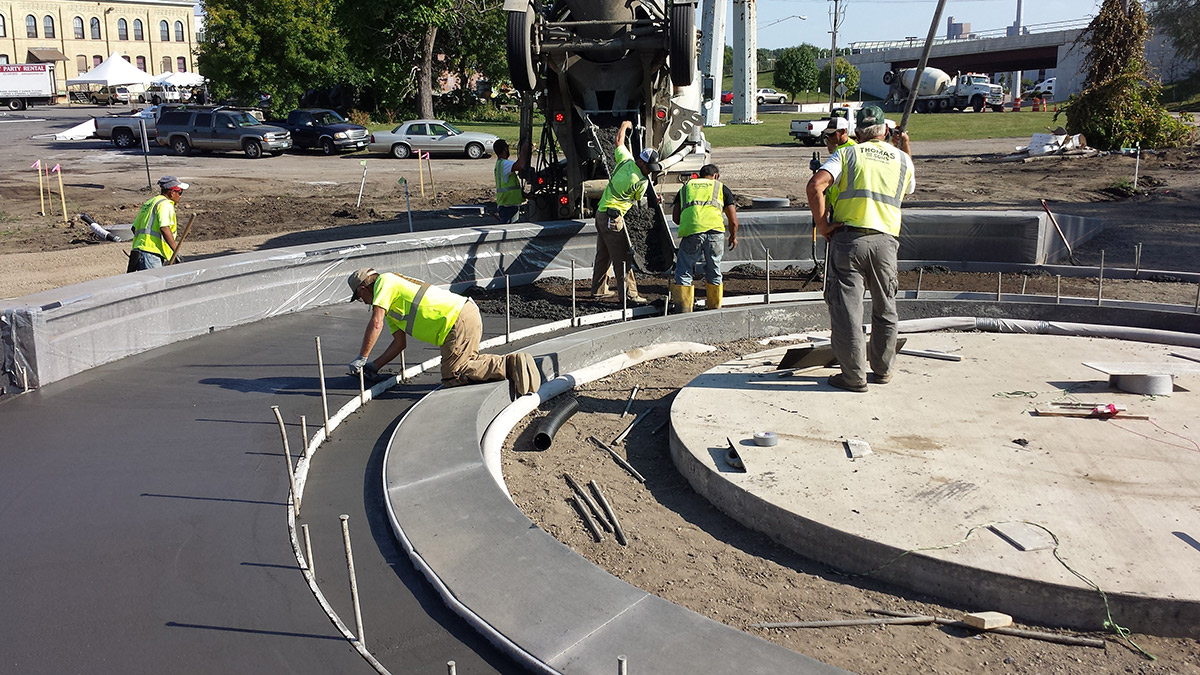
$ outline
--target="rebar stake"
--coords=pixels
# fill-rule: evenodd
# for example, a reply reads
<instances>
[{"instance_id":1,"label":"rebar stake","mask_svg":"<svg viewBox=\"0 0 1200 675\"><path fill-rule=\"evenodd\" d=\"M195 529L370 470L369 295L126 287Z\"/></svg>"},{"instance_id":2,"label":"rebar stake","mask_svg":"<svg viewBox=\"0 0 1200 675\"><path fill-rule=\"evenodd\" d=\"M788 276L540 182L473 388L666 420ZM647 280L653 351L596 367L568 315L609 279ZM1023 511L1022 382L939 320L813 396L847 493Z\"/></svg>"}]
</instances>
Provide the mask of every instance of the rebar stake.
<instances>
[{"instance_id":1,"label":"rebar stake","mask_svg":"<svg viewBox=\"0 0 1200 675\"><path fill-rule=\"evenodd\" d=\"M505 274L505 344L511 343L511 307L510 284L510 278L508 274Z\"/></svg>"},{"instance_id":2,"label":"rebar stake","mask_svg":"<svg viewBox=\"0 0 1200 675\"><path fill-rule=\"evenodd\" d=\"M573 327L577 327L577 312L576 289L576 267L575 262L573 259L571 262L571 321L570 325Z\"/></svg>"},{"instance_id":3,"label":"rebar stake","mask_svg":"<svg viewBox=\"0 0 1200 675\"><path fill-rule=\"evenodd\" d=\"M1200 284L1198 284L1197 289L1197 294L1194 307L1194 313L1200 313Z\"/></svg>"},{"instance_id":4,"label":"rebar stake","mask_svg":"<svg viewBox=\"0 0 1200 675\"><path fill-rule=\"evenodd\" d=\"M764 295L765 304L770 304L770 252L769 248L766 248L765 253L765 297Z\"/></svg>"},{"instance_id":5,"label":"rebar stake","mask_svg":"<svg viewBox=\"0 0 1200 675\"><path fill-rule=\"evenodd\" d=\"M635 385L632 390L626 405L620 417L623 419L629 412L632 404L635 398L639 388L639 386Z\"/></svg>"},{"instance_id":6,"label":"rebar stake","mask_svg":"<svg viewBox=\"0 0 1200 675\"><path fill-rule=\"evenodd\" d=\"M1028 279L1028 277L1023 275L1022 280L1021 291L1021 295L1025 295L1026 293L1026 287Z\"/></svg>"},{"instance_id":7,"label":"rebar stake","mask_svg":"<svg viewBox=\"0 0 1200 675\"><path fill-rule=\"evenodd\" d=\"M621 265L621 275L622 283L619 285L623 287L622 296L622 322L627 321L628 301L628 263L623 261Z\"/></svg>"},{"instance_id":8,"label":"rebar stake","mask_svg":"<svg viewBox=\"0 0 1200 675\"><path fill-rule=\"evenodd\" d=\"M320 387L322 404L324 417L324 426L326 439L330 437L329 414L328 401L327 394L320 337L316 335L315 339L318 362Z\"/></svg>"},{"instance_id":9,"label":"rebar stake","mask_svg":"<svg viewBox=\"0 0 1200 675\"><path fill-rule=\"evenodd\" d=\"M1061 303L1061 285L1062 275L1056 275L1056 305Z\"/></svg>"},{"instance_id":10,"label":"rebar stake","mask_svg":"<svg viewBox=\"0 0 1200 675\"><path fill-rule=\"evenodd\" d=\"M627 675L627 657L624 655L618 655L617 659L618 663L618 675Z\"/></svg>"},{"instance_id":11,"label":"rebar stake","mask_svg":"<svg viewBox=\"0 0 1200 675\"><path fill-rule=\"evenodd\" d=\"M1142 242L1139 242L1135 248L1135 279L1140 275L1140 267L1142 246Z\"/></svg>"},{"instance_id":12,"label":"rebar stake","mask_svg":"<svg viewBox=\"0 0 1200 675\"><path fill-rule=\"evenodd\" d=\"M451 660L447 662L447 669L448 675L456 675L456 665L455 661Z\"/></svg>"},{"instance_id":13,"label":"rebar stake","mask_svg":"<svg viewBox=\"0 0 1200 675\"><path fill-rule=\"evenodd\" d=\"M287 466L291 494L293 498L295 511L297 516L299 515L301 506L301 500L296 488L296 485L285 424L278 406L271 407L275 415L280 429Z\"/></svg>"},{"instance_id":14,"label":"rebar stake","mask_svg":"<svg viewBox=\"0 0 1200 675\"><path fill-rule=\"evenodd\" d=\"M357 640L360 644L365 646L364 633L353 559L351 543L348 527L348 515L344 514L339 516L341 522L350 587L355 617Z\"/></svg>"},{"instance_id":15,"label":"rebar stake","mask_svg":"<svg viewBox=\"0 0 1200 675\"><path fill-rule=\"evenodd\" d=\"M915 294L914 298L919 300L923 279L923 268L918 268L918 280Z\"/></svg>"},{"instance_id":16,"label":"rebar stake","mask_svg":"<svg viewBox=\"0 0 1200 675\"><path fill-rule=\"evenodd\" d=\"M302 438L303 442L302 447L302 453L301 457L307 458L308 454L308 439L306 421L306 417L302 414L300 417L300 421L302 432Z\"/></svg>"},{"instance_id":17,"label":"rebar stake","mask_svg":"<svg viewBox=\"0 0 1200 675\"><path fill-rule=\"evenodd\" d=\"M365 368L360 368L358 371L358 376L360 391L360 405L365 406L366 401L365 396L365 389L364 374Z\"/></svg>"},{"instance_id":18,"label":"rebar stake","mask_svg":"<svg viewBox=\"0 0 1200 675\"><path fill-rule=\"evenodd\" d=\"M618 543L622 546L627 546L627 538L611 506L598 483L594 479L588 483L590 489L603 510L604 514L611 526Z\"/></svg>"},{"instance_id":19,"label":"rebar stake","mask_svg":"<svg viewBox=\"0 0 1200 675\"><path fill-rule=\"evenodd\" d=\"M315 575L315 570L313 562L312 550L309 529L309 525L306 523L301 525L305 547L306 565L307 568L310 573Z\"/></svg>"},{"instance_id":20,"label":"rebar stake","mask_svg":"<svg viewBox=\"0 0 1200 675\"><path fill-rule=\"evenodd\" d=\"M998 302L1002 301L1002 272L998 272L997 293L997 298L996 298Z\"/></svg>"},{"instance_id":21,"label":"rebar stake","mask_svg":"<svg viewBox=\"0 0 1200 675\"><path fill-rule=\"evenodd\" d=\"M1105 255L1105 251L1101 249L1098 283L1097 305L1100 306L1102 302L1103 280L1104 267Z\"/></svg>"}]
</instances>

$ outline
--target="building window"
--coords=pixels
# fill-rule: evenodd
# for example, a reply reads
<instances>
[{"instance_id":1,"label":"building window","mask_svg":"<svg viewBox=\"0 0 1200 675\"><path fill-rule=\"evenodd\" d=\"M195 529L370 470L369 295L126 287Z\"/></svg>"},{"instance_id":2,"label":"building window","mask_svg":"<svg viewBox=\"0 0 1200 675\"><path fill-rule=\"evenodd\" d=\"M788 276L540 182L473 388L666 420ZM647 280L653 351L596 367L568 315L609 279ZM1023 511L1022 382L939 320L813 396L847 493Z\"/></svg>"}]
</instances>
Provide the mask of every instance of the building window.
<instances>
[{"instance_id":1,"label":"building window","mask_svg":"<svg viewBox=\"0 0 1200 675\"><path fill-rule=\"evenodd\" d=\"M143 27L142 21L139 19L135 19L133 24L133 28L134 40L139 41L144 40Z\"/></svg>"},{"instance_id":2,"label":"building window","mask_svg":"<svg viewBox=\"0 0 1200 675\"><path fill-rule=\"evenodd\" d=\"M128 25L126 20L122 18L118 20L118 40L129 40L128 31Z\"/></svg>"},{"instance_id":3,"label":"building window","mask_svg":"<svg viewBox=\"0 0 1200 675\"><path fill-rule=\"evenodd\" d=\"M0 54L0 64L9 64L9 59L8 55L4 54Z\"/></svg>"},{"instance_id":4,"label":"building window","mask_svg":"<svg viewBox=\"0 0 1200 675\"><path fill-rule=\"evenodd\" d=\"M97 40L101 39L100 22L98 18L94 17L90 19L90 36L92 40Z\"/></svg>"},{"instance_id":5,"label":"building window","mask_svg":"<svg viewBox=\"0 0 1200 675\"><path fill-rule=\"evenodd\" d=\"M146 58L143 56L137 56L136 59L136 67L140 70L144 72L146 71Z\"/></svg>"},{"instance_id":6,"label":"building window","mask_svg":"<svg viewBox=\"0 0 1200 675\"><path fill-rule=\"evenodd\" d=\"M131 61L131 57L127 55L123 55L122 58L128 62L126 63L130 63Z\"/></svg>"},{"instance_id":7,"label":"building window","mask_svg":"<svg viewBox=\"0 0 1200 675\"><path fill-rule=\"evenodd\" d=\"M38 38L37 27L37 19L32 15L27 15L26 20L27 38Z\"/></svg>"},{"instance_id":8,"label":"building window","mask_svg":"<svg viewBox=\"0 0 1200 675\"><path fill-rule=\"evenodd\" d=\"M75 17L73 21L74 37L76 39L84 39L85 37L83 21L81 17Z\"/></svg>"},{"instance_id":9,"label":"building window","mask_svg":"<svg viewBox=\"0 0 1200 675\"><path fill-rule=\"evenodd\" d=\"M55 25L53 17L47 14L44 18L44 37L52 39L56 37L55 32Z\"/></svg>"},{"instance_id":10,"label":"building window","mask_svg":"<svg viewBox=\"0 0 1200 675\"><path fill-rule=\"evenodd\" d=\"M177 68L178 72L187 72L187 66L185 57L177 57L176 61L177 63Z\"/></svg>"},{"instance_id":11,"label":"building window","mask_svg":"<svg viewBox=\"0 0 1200 675\"><path fill-rule=\"evenodd\" d=\"M160 41L170 41L170 34L168 21L164 20L160 22Z\"/></svg>"},{"instance_id":12,"label":"building window","mask_svg":"<svg viewBox=\"0 0 1200 675\"><path fill-rule=\"evenodd\" d=\"M0 14L0 37L6 37L6 25L4 16Z\"/></svg>"},{"instance_id":13,"label":"building window","mask_svg":"<svg viewBox=\"0 0 1200 675\"><path fill-rule=\"evenodd\" d=\"M162 73L167 73L171 72L171 58L168 56L164 56L162 59Z\"/></svg>"},{"instance_id":14,"label":"building window","mask_svg":"<svg viewBox=\"0 0 1200 675\"><path fill-rule=\"evenodd\" d=\"M99 66L103 62L103 58L99 55L93 55L92 59L93 61L93 67Z\"/></svg>"},{"instance_id":15,"label":"building window","mask_svg":"<svg viewBox=\"0 0 1200 675\"><path fill-rule=\"evenodd\" d=\"M84 55L77 55L76 59L77 71L81 74L86 73L88 69L87 64L87 57Z\"/></svg>"},{"instance_id":16,"label":"building window","mask_svg":"<svg viewBox=\"0 0 1200 675\"><path fill-rule=\"evenodd\" d=\"M182 22L176 21L174 25L175 40L181 42L185 41L184 32L184 27Z\"/></svg>"}]
</instances>

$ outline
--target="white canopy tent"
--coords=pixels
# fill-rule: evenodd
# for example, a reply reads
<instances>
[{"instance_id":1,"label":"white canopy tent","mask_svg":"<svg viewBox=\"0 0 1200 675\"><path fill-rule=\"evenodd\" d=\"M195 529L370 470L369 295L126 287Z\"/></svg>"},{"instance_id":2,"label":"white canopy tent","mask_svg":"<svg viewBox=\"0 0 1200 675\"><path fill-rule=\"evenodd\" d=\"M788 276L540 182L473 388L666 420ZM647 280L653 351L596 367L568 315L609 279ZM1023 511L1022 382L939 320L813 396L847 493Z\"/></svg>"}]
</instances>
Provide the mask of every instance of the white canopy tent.
<instances>
[{"instance_id":1,"label":"white canopy tent","mask_svg":"<svg viewBox=\"0 0 1200 675\"><path fill-rule=\"evenodd\" d=\"M164 84L168 84L180 87L191 87L200 86L205 83L206 78L195 73L185 72L167 72L153 78L153 83Z\"/></svg>"},{"instance_id":2,"label":"white canopy tent","mask_svg":"<svg viewBox=\"0 0 1200 675\"><path fill-rule=\"evenodd\" d=\"M119 53L114 52L108 59L88 72L66 81L67 86L82 85L144 85L152 81L152 76L134 66L123 58Z\"/></svg>"}]
</instances>

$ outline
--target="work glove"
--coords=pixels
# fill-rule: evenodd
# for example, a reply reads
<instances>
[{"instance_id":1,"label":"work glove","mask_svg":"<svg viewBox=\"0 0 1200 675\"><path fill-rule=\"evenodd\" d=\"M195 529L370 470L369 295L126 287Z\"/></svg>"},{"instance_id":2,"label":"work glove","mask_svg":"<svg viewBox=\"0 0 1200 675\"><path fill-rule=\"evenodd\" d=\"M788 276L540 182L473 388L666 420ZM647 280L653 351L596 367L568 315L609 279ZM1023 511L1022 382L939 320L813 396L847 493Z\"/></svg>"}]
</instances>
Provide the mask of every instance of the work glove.
<instances>
[{"instance_id":1,"label":"work glove","mask_svg":"<svg viewBox=\"0 0 1200 675\"><path fill-rule=\"evenodd\" d=\"M351 362L348 367L349 369L349 374L356 375L368 364L368 358L360 356Z\"/></svg>"},{"instance_id":2,"label":"work glove","mask_svg":"<svg viewBox=\"0 0 1200 675\"><path fill-rule=\"evenodd\" d=\"M821 168L821 163L817 152L814 152L809 164L811 172L815 172Z\"/></svg>"},{"instance_id":3,"label":"work glove","mask_svg":"<svg viewBox=\"0 0 1200 675\"><path fill-rule=\"evenodd\" d=\"M363 374L366 381L374 383L387 379L390 376L380 373L378 369L373 362L367 362L363 367Z\"/></svg>"}]
</instances>

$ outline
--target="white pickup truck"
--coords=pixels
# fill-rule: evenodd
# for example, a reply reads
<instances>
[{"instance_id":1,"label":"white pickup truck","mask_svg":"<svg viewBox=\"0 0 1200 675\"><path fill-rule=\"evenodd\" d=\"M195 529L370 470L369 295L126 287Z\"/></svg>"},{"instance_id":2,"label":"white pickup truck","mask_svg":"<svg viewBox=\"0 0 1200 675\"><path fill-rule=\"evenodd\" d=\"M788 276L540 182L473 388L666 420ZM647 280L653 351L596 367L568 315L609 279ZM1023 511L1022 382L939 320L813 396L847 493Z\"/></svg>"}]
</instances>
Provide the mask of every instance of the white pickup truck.
<instances>
[{"instance_id":1,"label":"white pickup truck","mask_svg":"<svg viewBox=\"0 0 1200 675\"><path fill-rule=\"evenodd\" d=\"M149 106L127 114L111 115L95 118L96 129L95 136L104 139L110 139L115 146L123 149L135 147L140 144L141 132L141 122L145 122L147 138L152 144L156 136L156 122L161 106Z\"/></svg>"},{"instance_id":2,"label":"white pickup truck","mask_svg":"<svg viewBox=\"0 0 1200 675\"><path fill-rule=\"evenodd\" d=\"M814 146L822 144L822 133L828 124L830 116L826 116L816 120L791 120L789 135L805 145ZM847 107L839 107L834 109L834 115L845 117L849 120L851 133L853 135L854 119L853 111Z\"/></svg>"}]
</instances>

